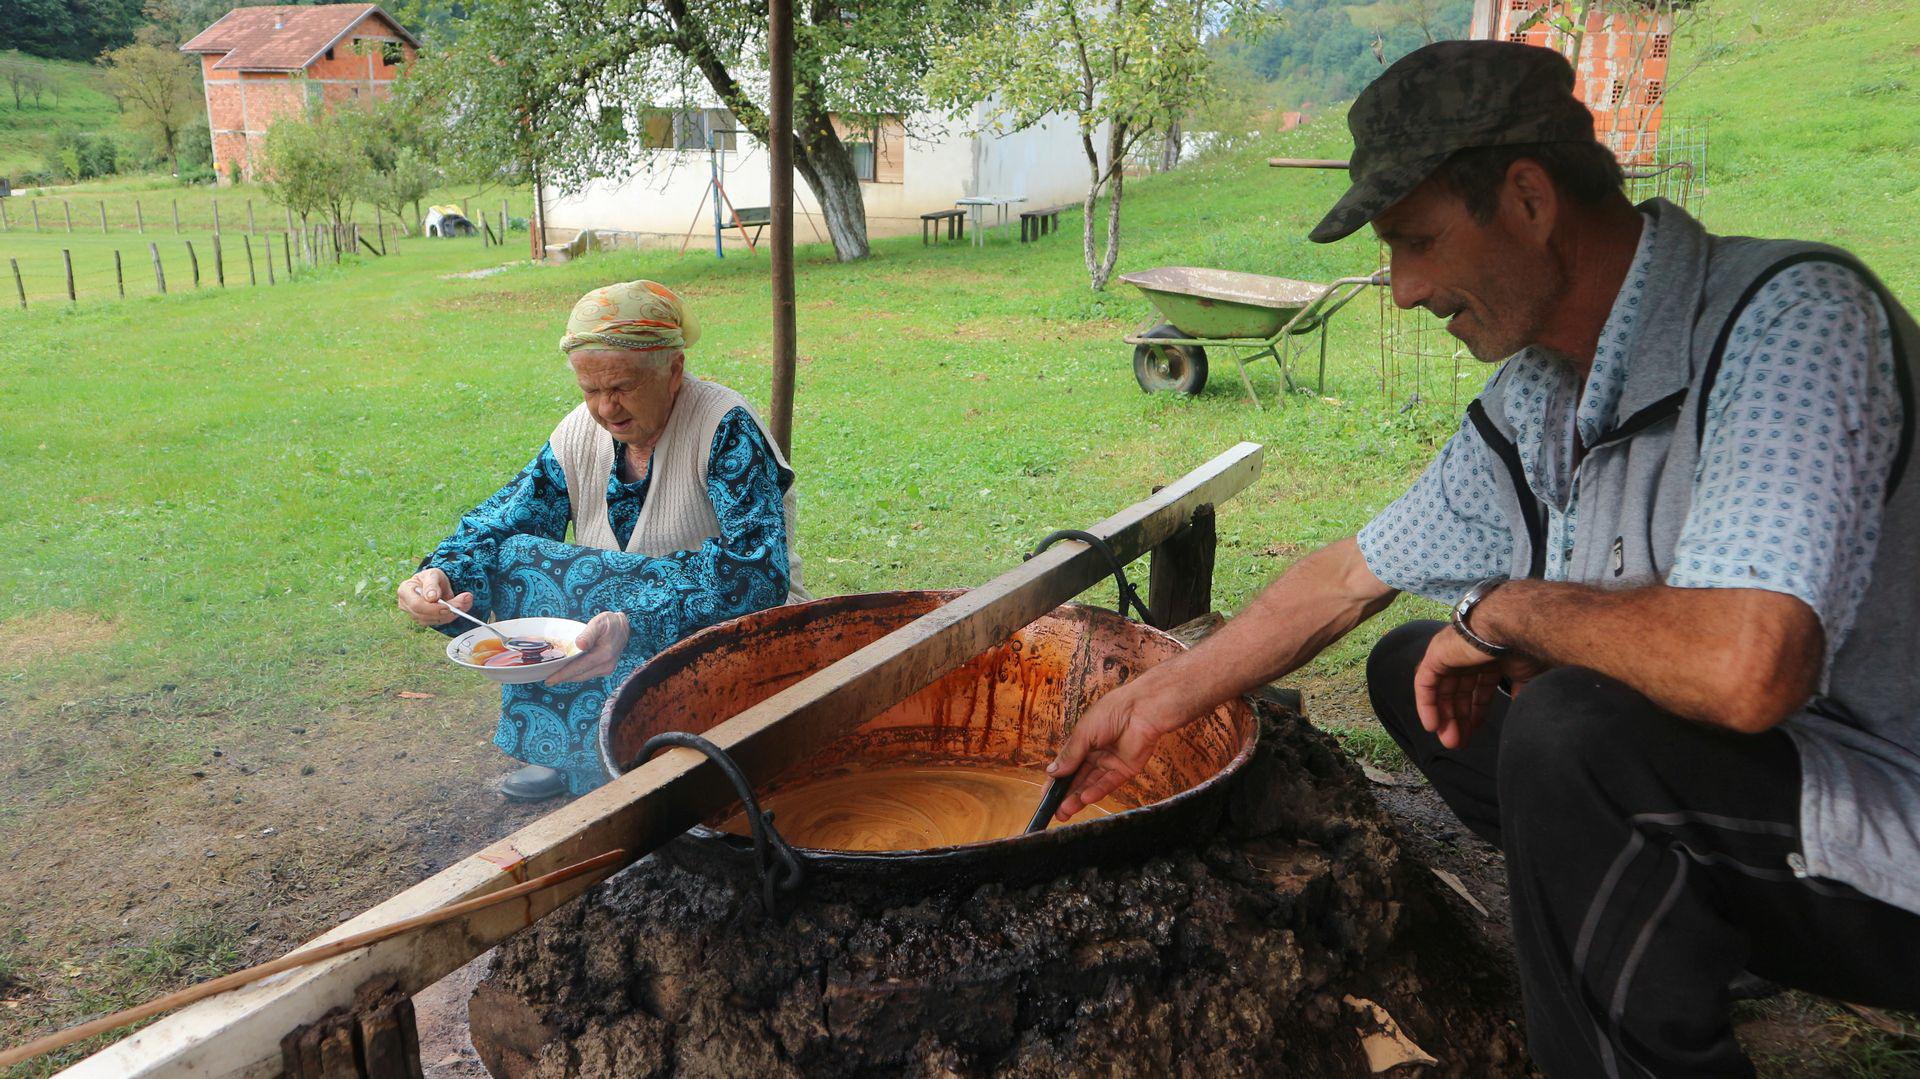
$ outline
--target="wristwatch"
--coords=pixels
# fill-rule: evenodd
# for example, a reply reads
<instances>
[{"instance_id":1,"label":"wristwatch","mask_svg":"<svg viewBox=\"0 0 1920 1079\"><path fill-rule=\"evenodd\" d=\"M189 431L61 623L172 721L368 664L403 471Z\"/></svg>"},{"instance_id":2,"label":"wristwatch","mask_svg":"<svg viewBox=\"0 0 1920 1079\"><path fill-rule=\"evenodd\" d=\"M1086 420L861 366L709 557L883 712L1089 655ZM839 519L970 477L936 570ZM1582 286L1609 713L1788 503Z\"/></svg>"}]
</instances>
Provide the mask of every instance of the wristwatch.
<instances>
[{"instance_id":1,"label":"wristwatch","mask_svg":"<svg viewBox=\"0 0 1920 1079\"><path fill-rule=\"evenodd\" d=\"M1508 581L1503 577L1491 577L1482 580L1471 586L1452 609L1450 621L1453 628L1471 645L1490 656L1500 656L1511 652L1510 648L1492 643L1477 635L1467 624L1472 610L1495 589Z\"/></svg>"}]
</instances>

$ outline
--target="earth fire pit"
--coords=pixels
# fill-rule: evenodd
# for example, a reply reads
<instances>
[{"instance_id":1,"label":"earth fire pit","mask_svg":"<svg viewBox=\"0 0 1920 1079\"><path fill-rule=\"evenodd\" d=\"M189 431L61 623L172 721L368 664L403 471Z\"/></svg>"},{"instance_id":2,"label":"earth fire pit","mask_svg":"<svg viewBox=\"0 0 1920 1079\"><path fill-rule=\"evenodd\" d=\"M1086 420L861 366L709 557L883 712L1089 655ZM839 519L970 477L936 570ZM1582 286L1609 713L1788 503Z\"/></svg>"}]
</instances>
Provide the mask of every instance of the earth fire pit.
<instances>
[{"instance_id":1,"label":"earth fire pit","mask_svg":"<svg viewBox=\"0 0 1920 1079\"><path fill-rule=\"evenodd\" d=\"M1398 846L1354 765L1299 717L1236 701L1164 741L1144 775L1096 812L1038 834L973 835L954 823L992 810L914 814L914 803L956 797L940 778L989 776L987 801L1013 802L1014 833L1040 798L1043 766L1075 719L1101 695L1183 647L1176 639L1102 610L1064 605L756 791L797 850L802 879L771 902L738 809L723 812L503 945L471 1004L474 1044L494 1076L925 1074L1368 1074L1366 1039L1381 1037L1374 1002L1451 1075L1523 1072L1510 981ZM601 754L616 772L638 765L646 740L664 731L702 732L959 594L908 592L847 596L767 611L715 627L668 649L629 679L602 716ZM902 778L902 812L866 807L852 824L829 811L875 777ZM851 841L816 847L810 835Z\"/></svg>"}]
</instances>

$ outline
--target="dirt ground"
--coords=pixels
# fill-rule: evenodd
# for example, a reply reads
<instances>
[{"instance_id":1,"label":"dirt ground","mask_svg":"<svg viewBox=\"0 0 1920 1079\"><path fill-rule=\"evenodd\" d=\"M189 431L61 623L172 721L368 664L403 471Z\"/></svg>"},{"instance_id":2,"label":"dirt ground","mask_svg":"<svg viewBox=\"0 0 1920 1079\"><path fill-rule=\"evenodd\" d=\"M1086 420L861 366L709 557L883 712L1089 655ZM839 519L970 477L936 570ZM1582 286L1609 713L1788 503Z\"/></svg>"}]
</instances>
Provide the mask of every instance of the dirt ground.
<instances>
[{"instance_id":1,"label":"dirt ground","mask_svg":"<svg viewBox=\"0 0 1920 1079\"><path fill-rule=\"evenodd\" d=\"M490 745L493 699L480 692L471 697L387 700L345 707L276 729L251 744L222 747L194 763L117 777L79 798L6 823L8 872L16 885L0 893L0 1043L12 1043L282 952L553 808L506 803L492 787L511 764ZM1790 993L1742 1006L1741 1036L1767 1076L1920 1075L1910 1041L1876 1032L1865 1020L1827 1003ZM1471 917L1497 947L1509 948L1504 871L1499 853L1460 826L1416 773L1377 775L1375 791L1417 858L1454 875L1488 913ZM425 1062L445 1079L475 1076L474 1060L457 1035L465 995L451 982L422 1004L423 1027L438 1023ZM1356 683L1310 686L1308 712L1321 724L1358 723L1364 698ZM42 1075L83 1055L76 1051L15 1071L16 1076Z\"/></svg>"}]
</instances>

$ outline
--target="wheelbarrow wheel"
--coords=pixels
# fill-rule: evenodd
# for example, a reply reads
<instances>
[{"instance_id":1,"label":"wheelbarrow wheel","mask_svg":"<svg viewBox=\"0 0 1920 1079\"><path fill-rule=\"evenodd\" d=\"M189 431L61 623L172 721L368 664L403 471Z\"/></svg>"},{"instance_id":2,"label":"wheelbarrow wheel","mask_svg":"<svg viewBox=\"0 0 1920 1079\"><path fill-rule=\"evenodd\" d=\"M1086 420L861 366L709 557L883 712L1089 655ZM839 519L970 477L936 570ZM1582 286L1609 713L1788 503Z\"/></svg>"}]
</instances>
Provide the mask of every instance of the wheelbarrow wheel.
<instances>
[{"instance_id":1,"label":"wheelbarrow wheel","mask_svg":"<svg viewBox=\"0 0 1920 1079\"><path fill-rule=\"evenodd\" d=\"M1137 382L1145 392L1170 391L1188 395L1199 394L1204 388L1209 374L1205 349L1198 345L1140 344L1135 347L1133 365ZM1162 324L1141 335L1148 337L1183 338L1187 336L1170 325Z\"/></svg>"}]
</instances>

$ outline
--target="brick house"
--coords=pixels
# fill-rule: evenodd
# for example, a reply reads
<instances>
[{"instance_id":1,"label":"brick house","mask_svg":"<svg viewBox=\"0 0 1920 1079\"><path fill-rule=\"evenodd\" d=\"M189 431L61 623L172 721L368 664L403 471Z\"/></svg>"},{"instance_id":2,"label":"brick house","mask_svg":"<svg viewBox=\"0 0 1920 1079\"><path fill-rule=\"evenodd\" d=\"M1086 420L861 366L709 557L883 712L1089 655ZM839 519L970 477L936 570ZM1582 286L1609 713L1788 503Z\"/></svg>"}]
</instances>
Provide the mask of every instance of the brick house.
<instances>
[{"instance_id":1,"label":"brick house","mask_svg":"<svg viewBox=\"0 0 1920 1079\"><path fill-rule=\"evenodd\" d=\"M1575 94L1593 112L1597 137L1612 148L1623 163L1635 164L1647 162L1658 144L1674 21L1670 10L1656 3L1633 15L1594 4L1587 17L1576 74ZM1473 38L1515 41L1568 51L1570 41L1549 23L1554 18L1577 19L1580 5L1563 0L1475 0L1468 36ZM1549 9L1542 18L1532 19L1542 6Z\"/></svg>"},{"instance_id":2,"label":"brick house","mask_svg":"<svg viewBox=\"0 0 1920 1079\"><path fill-rule=\"evenodd\" d=\"M301 114L310 102L338 103L386 96L399 73L418 56L419 40L378 7L367 3L324 5L284 5L235 8L182 46L181 51L200 55L215 169L222 184L234 182L236 168L245 179L253 179L266 129L276 118Z\"/></svg>"}]
</instances>

